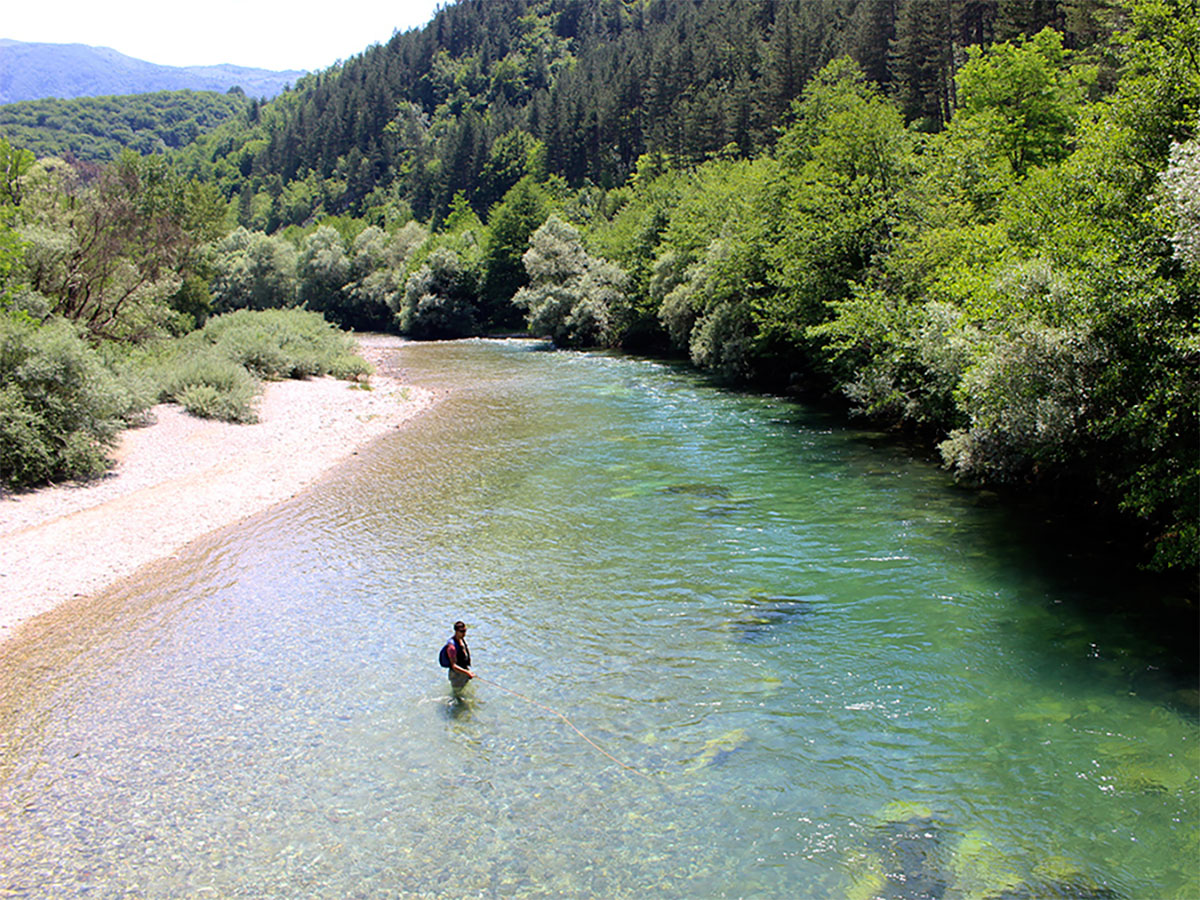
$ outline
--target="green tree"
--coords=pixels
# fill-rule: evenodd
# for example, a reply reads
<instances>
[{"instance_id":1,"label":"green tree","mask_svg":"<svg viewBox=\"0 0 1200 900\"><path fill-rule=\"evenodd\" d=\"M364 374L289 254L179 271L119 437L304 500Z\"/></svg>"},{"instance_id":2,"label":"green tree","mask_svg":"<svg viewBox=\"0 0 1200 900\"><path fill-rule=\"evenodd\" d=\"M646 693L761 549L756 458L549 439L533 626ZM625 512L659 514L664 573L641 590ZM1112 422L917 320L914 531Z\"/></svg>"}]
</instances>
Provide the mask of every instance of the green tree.
<instances>
[{"instance_id":1,"label":"green tree","mask_svg":"<svg viewBox=\"0 0 1200 900\"><path fill-rule=\"evenodd\" d=\"M14 227L22 194L22 181L34 163L34 157L29 151L12 147L4 138L0 136L0 311L7 309L11 303L14 289L13 276L23 256L24 243Z\"/></svg>"},{"instance_id":2,"label":"green tree","mask_svg":"<svg viewBox=\"0 0 1200 900\"><path fill-rule=\"evenodd\" d=\"M295 248L283 238L249 231L240 226L215 245L212 257L212 292L214 309L220 313L240 309L263 309L288 307L296 304L296 277L297 255Z\"/></svg>"},{"instance_id":3,"label":"green tree","mask_svg":"<svg viewBox=\"0 0 1200 900\"><path fill-rule=\"evenodd\" d=\"M22 233L28 242L23 269L31 289L49 300L51 313L81 324L95 337L139 341L168 329L174 314L170 304L185 276L199 265L201 245L217 236L225 215L225 205L211 189L178 178L161 157L141 158L128 151L88 182L77 169L54 162L28 175L30 196L22 204Z\"/></svg>"},{"instance_id":4,"label":"green tree","mask_svg":"<svg viewBox=\"0 0 1200 900\"><path fill-rule=\"evenodd\" d=\"M899 195L912 167L912 141L896 108L881 96L852 61L846 58L832 62L814 77L795 106L796 122L780 139L781 177L770 194L770 218L775 235L770 241L771 279L775 287L758 314L766 342L802 358L810 355L808 328L828 319L832 305L849 297L853 285L888 251L900 217Z\"/></svg>"},{"instance_id":5,"label":"green tree","mask_svg":"<svg viewBox=\"0 0 1200 900\"><path fill-rule=\"evenodd\" d=\"M347 253L341 234L330 225L322 225L305 238L300 250L296 267L298 303L309 309L323 313L333 321L341 321L345 299L343 290L351 278L351 261Z\"/></svg>"},{"instance_id":6,"label":"green tree","mask_svg":"<svg viewBox=\"0 0 1200 900\"><path fill-rule=\"evenodd\" d=\"M441 339L462 337L477 334L479 326L473 274L455 251L445 248L438 248L432 252L419 269L408 278L401 304L396 312L398 324L402 333L421 339Z\"/></svg>"},{"instance_id":7,"label":"green tree","mask_svg":"<svg viewBox=\"0 0 1200 900\"><path fill-rule=\"evenodd\" d=\"M1065 158L1070 153L1076 120L1082 111L1086 88L1095 78L1095 67L1071 66L1071 53L1063 48L1061 35L1048 27L1031 38L995 45L989 48L973 47L968 49L969 59L956 76L959 108L955 116L954 126L974 129L982 133L1007 160L1015 173L1022 176L1031 166L1039 166Z\"/></svg>"},{"instance_id":8,"label":"green tree","mask_svg":"<svg viewBox=\"0 0 1200 900\"><path fill-rule=\"evenodd\" d=\"M491 209L488 216L488 229L482 257L482 273L479 291L481 296L483 319L491 327L505 328L520 324L520 311L512 304L512 297L528 282L522 259L532 234L544 222L555 205L550 194L529 175L516 183L505 195L502 201Z\"/></svg>"},{"instance_id":9,"label":"green tree","mask_svg":"<svg viewBox=\"0 0 1200 900\"><path fill-rule=\"evenodd\" d=\"M531 284L518 292L513 300L515 305L527 311L529 329L533 334L549 337L559 346L573 347L610 346L615 343L614 312L625 304L625 274L614 263L591 256L584 247L579 232L553 214L531 237L529 250L522 257Z\"/></svg>"}]
</instances>

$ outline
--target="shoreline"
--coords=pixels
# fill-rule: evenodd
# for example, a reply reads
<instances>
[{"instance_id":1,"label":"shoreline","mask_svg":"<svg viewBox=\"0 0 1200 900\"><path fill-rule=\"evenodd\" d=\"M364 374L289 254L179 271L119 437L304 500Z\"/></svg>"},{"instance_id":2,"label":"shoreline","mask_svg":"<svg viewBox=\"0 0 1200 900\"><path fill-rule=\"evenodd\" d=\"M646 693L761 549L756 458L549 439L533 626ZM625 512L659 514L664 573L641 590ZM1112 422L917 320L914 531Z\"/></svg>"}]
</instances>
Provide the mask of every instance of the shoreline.
<instances>
[{"instance_id":1,"label":"shoreline","mask_svg":"<svg viewBox=\"0 0 1200 900\"><path fill-rule=\"evenodd\" d=\"M88 482L73 482L0 496L0 647L12 639L25 623L74 599L95 595L147 565L172 556L198 538L263 511L311 487L337 465L435 403L433 392L404 382L388 361L393 352L404 345L403 339L384 335L361 335L357 351L375 366L368 391L331 377L265 383L257 402L259 423L235 424L195 418L173 404L161 404L151 409L151 424L122 431L114 452L115 466L105 475Z\"/></svg>"}]
</instances>

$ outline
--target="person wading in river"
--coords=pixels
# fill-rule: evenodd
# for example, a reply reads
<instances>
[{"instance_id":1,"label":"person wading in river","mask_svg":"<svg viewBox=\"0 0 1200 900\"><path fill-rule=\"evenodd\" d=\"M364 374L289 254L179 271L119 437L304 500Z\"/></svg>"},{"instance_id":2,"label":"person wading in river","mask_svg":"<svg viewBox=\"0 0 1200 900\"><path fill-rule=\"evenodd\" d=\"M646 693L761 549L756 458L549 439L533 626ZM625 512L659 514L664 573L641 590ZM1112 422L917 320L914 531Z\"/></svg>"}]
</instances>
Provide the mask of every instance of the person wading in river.
<instances>
[{"instance_id":1,"label":"person wading in river","mask_svg":"<svg viewBox=\"0 0 1200 900\"><path fill-rule=\"evenodd\" d=\"M475 676L470 667L471 661L469 648L466 641L466 624L458 620L454 625L454 634L447 642L445 646L445 655L449 662L448 671L448 678L456 692L462 689Z\"/></svg>"}]
</instances>

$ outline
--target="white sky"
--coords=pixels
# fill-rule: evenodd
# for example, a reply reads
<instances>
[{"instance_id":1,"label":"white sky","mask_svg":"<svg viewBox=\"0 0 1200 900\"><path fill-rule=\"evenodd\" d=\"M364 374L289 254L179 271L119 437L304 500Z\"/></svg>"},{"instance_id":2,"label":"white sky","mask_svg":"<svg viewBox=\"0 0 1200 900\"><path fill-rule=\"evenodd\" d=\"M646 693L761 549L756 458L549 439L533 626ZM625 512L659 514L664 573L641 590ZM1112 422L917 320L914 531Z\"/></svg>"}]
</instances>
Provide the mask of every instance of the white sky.
<instances>
[{"instance_id":1,"label":"white sky","mask_svg":"<svg viewBox=\"0 0 1200 900\"><path fill-rule=\"evenodd\" d=\"M217 0L177 3L161 0L53 0L49 2L11 2L0 17L0 38L29 42L76 43L108 47L138 59L173 66L229 64L278 70L293 69L320 70L360 52L372 43L385 43L395 30L403 31L426 24L444 0L347 0L317 3L312 0Z\"/></svg>"}]
</instances>

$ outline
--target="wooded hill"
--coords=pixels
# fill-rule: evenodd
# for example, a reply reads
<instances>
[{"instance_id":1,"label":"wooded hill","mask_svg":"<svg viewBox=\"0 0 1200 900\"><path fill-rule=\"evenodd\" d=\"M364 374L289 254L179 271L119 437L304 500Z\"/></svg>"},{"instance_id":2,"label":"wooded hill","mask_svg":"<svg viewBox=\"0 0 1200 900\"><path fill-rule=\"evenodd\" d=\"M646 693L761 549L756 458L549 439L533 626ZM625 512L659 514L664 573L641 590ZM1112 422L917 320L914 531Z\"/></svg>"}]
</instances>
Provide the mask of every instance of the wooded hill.
<instances>
[{"instance_id":1,"label":"wooded hill","mask_svg":"<svg viewBox=\"0 0 1200 900\"><path fill-rule=\"evenodd\" d=\"M590 0L464 0L441 10L426 29L401 33L332 69L303 78L288 95L201 140L185 157L189 172L217 181L226 196L238 200L241 224L268 230L304 221L316 212L363 214L368 208L407 203L418 218L441 217L460 190L481 214L524 174L556 174L574 185L587 181L607 188L625 183L642 154L654 150L686 165L720 152L749 158L772 145L792 102L820 67L843 54L854 58L867 76L897 101L906 119L925 131L941 130L954 109L954 74L970 47L1035 33L1048 25L1058 28L1068 48L1094 48L1120 20L1110 0Z\"/></svg>"},{"instance_id":2,"label":"wooded hill","mask_svg":"<svg viewBox=\"0 0 1200 900\"><path fill-rule=\"evenodd\" d=\"M31 151L38 157L59 156L94 162L115 160L123 149L131 149L142 155L180 149L231 118L246 111L250 103L239 88L226 93L183 91L167 91L121 96L31 100L0 106L0 132L10 143Z\"/></svg>"}]
</instances>

